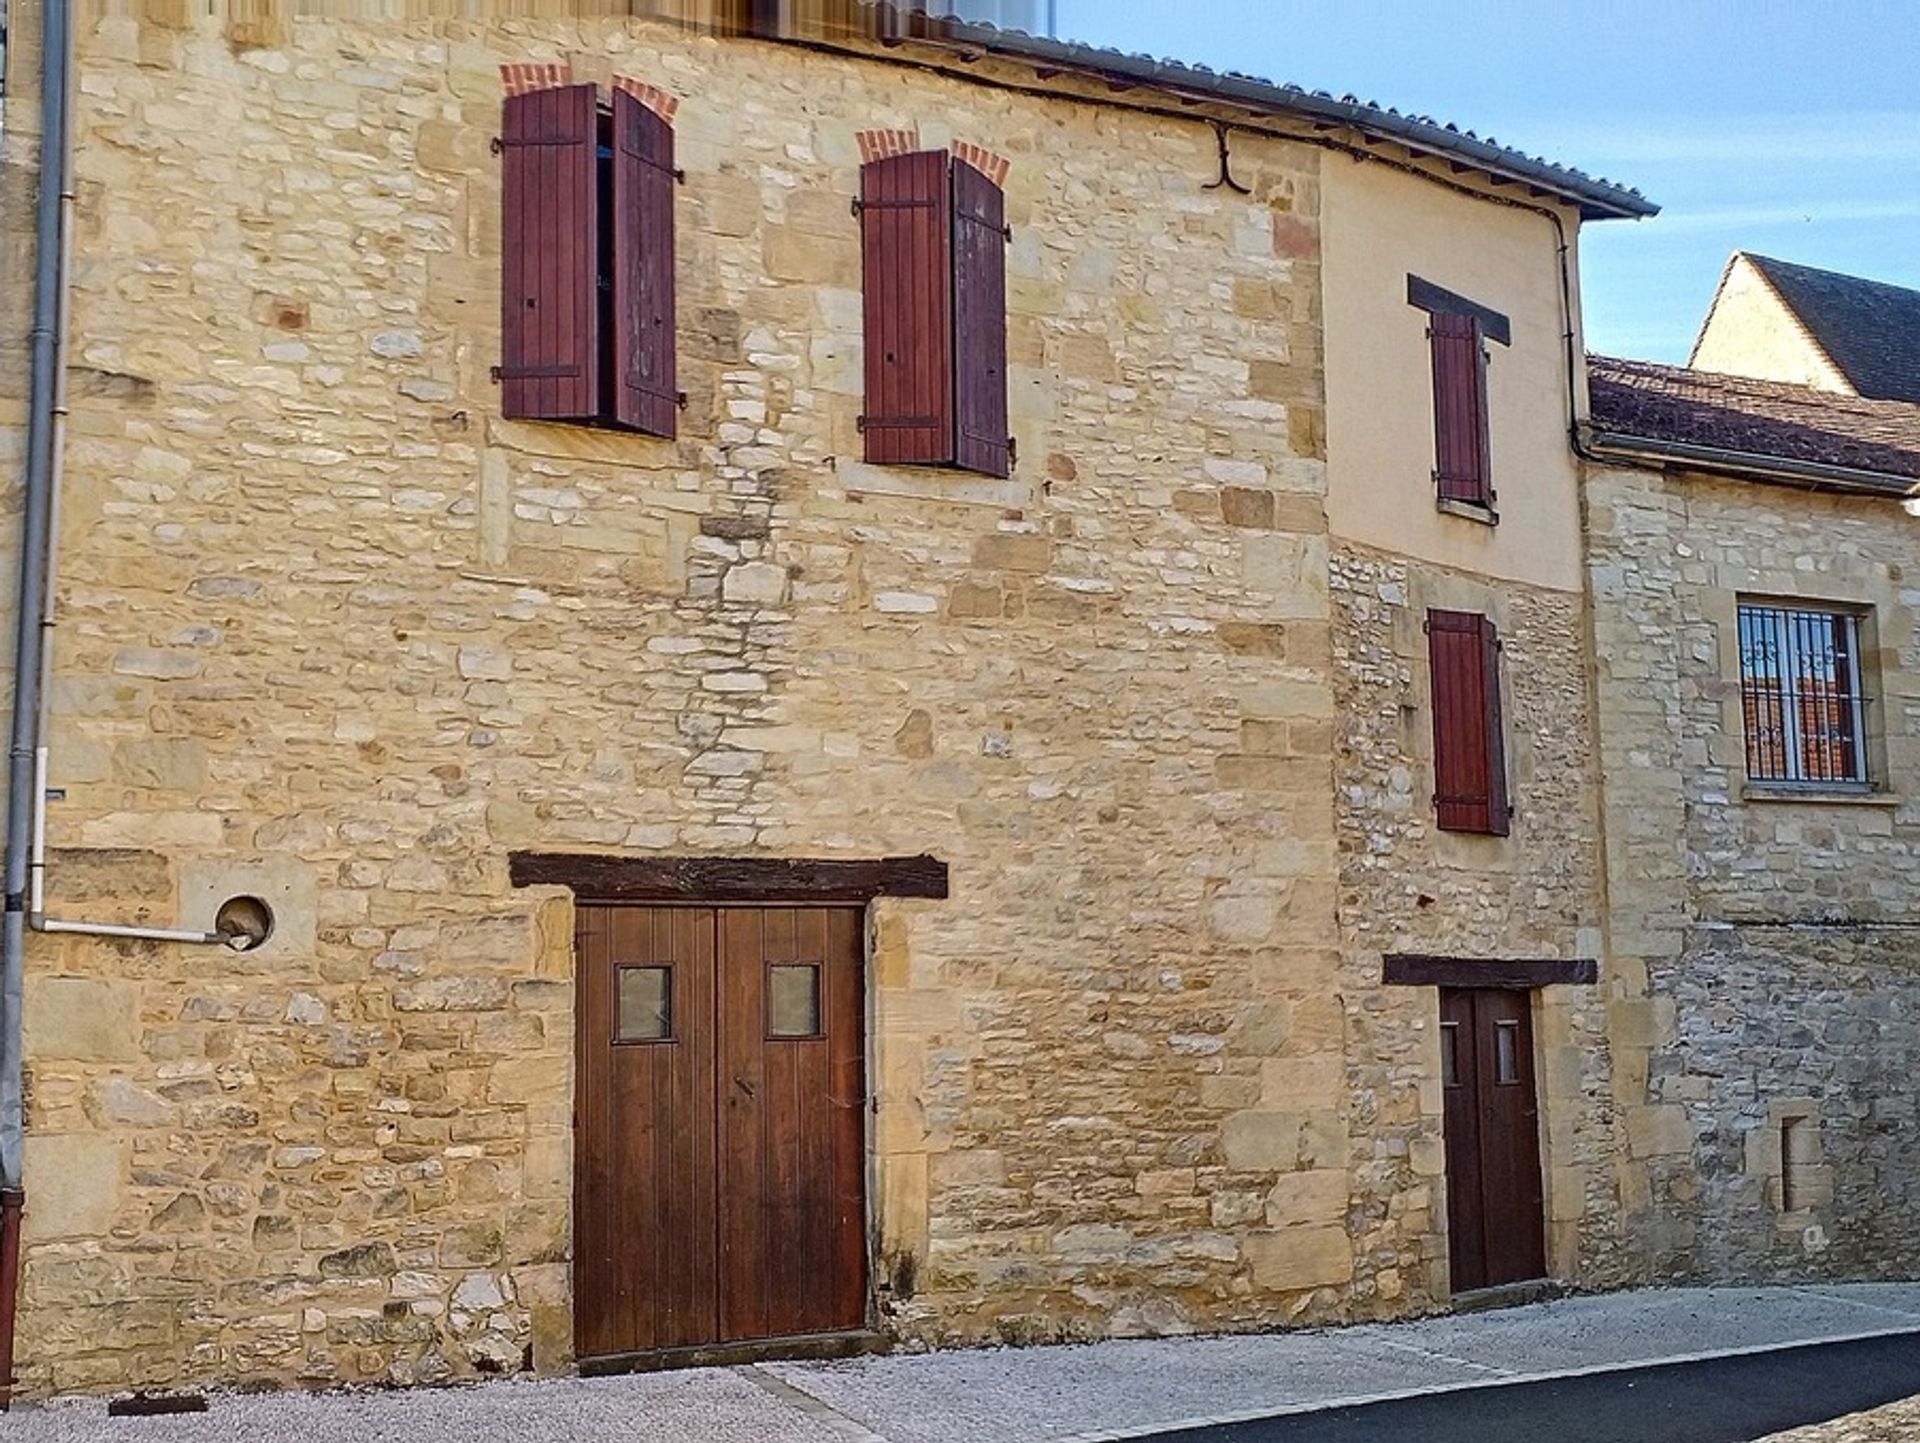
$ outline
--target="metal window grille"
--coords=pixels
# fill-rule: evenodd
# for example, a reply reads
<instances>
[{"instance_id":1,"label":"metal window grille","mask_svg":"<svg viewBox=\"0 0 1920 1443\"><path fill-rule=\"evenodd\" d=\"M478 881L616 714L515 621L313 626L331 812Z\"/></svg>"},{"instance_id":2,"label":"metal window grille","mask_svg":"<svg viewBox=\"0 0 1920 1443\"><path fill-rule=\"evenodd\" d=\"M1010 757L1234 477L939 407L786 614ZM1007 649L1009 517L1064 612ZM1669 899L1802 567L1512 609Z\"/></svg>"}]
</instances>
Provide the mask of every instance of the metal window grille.
<instances>
[{"instance_id":1,"label":"metal window grille","mask_svg":"<svg viewBox=\"0 0 1920 1443\"><path fill-rule=\"evenodd\" d=\"M1748 776L1751 780L1776 783L1864 785L1869 781L1864 721L1867 700L1862 687L1858 617L1853 613L1743 604L1739 610L1742 696Z\"/></svg>"}]
</instances>

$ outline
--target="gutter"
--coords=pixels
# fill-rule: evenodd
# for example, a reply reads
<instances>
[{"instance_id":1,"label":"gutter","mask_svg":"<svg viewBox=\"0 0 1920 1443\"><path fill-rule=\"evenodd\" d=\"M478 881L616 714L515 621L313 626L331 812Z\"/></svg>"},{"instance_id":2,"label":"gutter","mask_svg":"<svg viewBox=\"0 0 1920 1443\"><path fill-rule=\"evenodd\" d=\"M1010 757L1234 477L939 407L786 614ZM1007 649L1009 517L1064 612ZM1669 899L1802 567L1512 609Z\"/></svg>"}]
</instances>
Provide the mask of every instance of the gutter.
<instances>
[{"instance_id":1,"label":"gutter","mask_svg":"<svg viewBox=\"0 0 1920 1443\"><path fill-rule=\"evenodd\" d=\"M37 752L45 677L42 646L48 589L59 321L62 310L62 242L68 199L69 0L45 0L41 10L41 128L36 223L34 304L30 343L30 390L6 819L4 915L0 922L0 1402L11 1407L20 1238L24 1205L24 1048L22 1023L29 850L34 809L32 793L39 779Z\"/></svg>"},{"instance_id":2,"label":"gutter","mask_svg":"<svg viewBox=\"0 0 1920 1443\"><path fill-rule=\"evenodd\" d=\"M29 394L5 823L4 914L0 918L0 1412L10 1409L15 1384L14 1357L24 1207L24 975L27 932L226 945L243 951L265 935L53 919L44 912L47 775L50 728L50 670L55 619L53 579L67 412L64 356L68 331L73 192L69 92L72 63L71 0L44 0L41 9L41 132L36 206L33 317L29 338Z\"/></svg>"},{"instance_id":3,"label":"gutter","mask_svg":"<svg viewBox=\"0 0 1920 1443\"><path fill-rule=\"evenodd\" d=\"M1916 492L1917 479L1888 473L1722 448L1640 437L1597 429L1588 424L1575 428L1575 448L1584 458L1613 464L1638 463L1711 471L1750 480L1814 491L1830 491L1903 500Z\"/></svg>"}]
</instances>

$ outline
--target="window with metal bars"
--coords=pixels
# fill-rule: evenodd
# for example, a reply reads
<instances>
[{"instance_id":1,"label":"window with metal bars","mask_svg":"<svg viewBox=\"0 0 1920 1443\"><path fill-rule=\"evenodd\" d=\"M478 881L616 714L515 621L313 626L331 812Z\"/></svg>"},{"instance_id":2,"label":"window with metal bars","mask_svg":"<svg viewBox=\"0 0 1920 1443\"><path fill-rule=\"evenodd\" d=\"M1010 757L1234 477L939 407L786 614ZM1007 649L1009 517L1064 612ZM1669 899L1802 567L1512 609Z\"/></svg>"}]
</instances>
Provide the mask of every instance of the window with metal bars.
<instances>
[{"instance_id":1,"label":"window with metal bars","mask_svg":"<svg viewBox=\"0 0 1920 1443\"><path fill-rule=\"evenodd\" d=\"M1870 782L1865 729L1866 701L1860 652L1860 618L1854 612L1744 603L1739 606L1742 705L1748 778L1759 783L1864 787Z\"/></svg>"}]
</instances>

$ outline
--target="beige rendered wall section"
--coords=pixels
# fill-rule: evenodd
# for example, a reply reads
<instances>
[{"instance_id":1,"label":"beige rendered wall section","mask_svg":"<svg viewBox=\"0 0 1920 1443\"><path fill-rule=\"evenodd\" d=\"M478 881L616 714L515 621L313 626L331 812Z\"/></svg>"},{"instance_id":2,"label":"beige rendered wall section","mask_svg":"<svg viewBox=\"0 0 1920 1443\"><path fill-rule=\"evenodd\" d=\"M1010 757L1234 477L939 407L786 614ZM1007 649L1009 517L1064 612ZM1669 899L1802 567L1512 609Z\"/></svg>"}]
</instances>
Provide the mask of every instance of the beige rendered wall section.
<instances>
[{"instance_id":1,"label":"beige rendered wall section","mask_svg":"<svg viewBox=\"0 0 1920 1443\"><path fill-rule=\"evenodd\" d=\"M1689 364L1696 369L1808 386L1843 394L1856 394L1852 386L1811 337L1767 281L1745 256L1737 256L1728 268Z\"/></svg>"},{"instance_id":2,"label":"beige rendered wall section","mask_svg":"<svg viewBox=\"0 0 1920 1443\"><path fill-rule=\"evenodd\" d=\"M1381 164L1329 154L1323 166L1330 531L1334 537L1480 574L1567 590L1579 589L1580 551L1575 465L1567 440L1567 386L1556 232L1546 215L1520 207L1495 205ZM1512 346L1491 345L1489 405L1499 526L1443 513L1435 506L1432 397L1426 314L1406 301L1410 272L1508 315L1512 322ZM1569 213L1565 228L1573 241L1578 221Z\"/></svg>"}]
</instances>

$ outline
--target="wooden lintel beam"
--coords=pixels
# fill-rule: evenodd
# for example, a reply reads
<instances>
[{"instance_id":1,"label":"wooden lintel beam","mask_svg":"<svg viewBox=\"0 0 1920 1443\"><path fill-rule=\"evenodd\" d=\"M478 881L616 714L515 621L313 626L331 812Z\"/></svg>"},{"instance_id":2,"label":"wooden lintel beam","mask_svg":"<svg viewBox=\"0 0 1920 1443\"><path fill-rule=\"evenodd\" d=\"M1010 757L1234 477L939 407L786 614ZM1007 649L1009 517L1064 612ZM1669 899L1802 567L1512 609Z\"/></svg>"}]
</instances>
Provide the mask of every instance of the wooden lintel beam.
<instances>
[{"instance_id":1,"label":"wooden lintel beam","mask_svg":"<svg viewBox=\"0 0 1920 1443\"><path fill-rule=\"evenodd\" d=\"M753 858L701 856L634 857L614 855L520 851L509 855L510 880L514 886L561 885L583 898L604 901L732 903L860 903L879 896L943 899L949 896L949 865L929 855L856 860L805 858Z\"/></svg>"},{"instance_id":2,"label":"wooden lintel beam","mask_svg":"<svg viewBox=\"0 0 1920 1443\"><path fill-rule=\"evenodd\" d=\"M1552 985L1590 985L1598 981L1598 962L1593 959L1482 959L1439 957L1415 954L1387 954L1383 960L1382 982L1387 985L1427 985L1460 988L1529 989Z\"/></svg>"}]
</instances>

